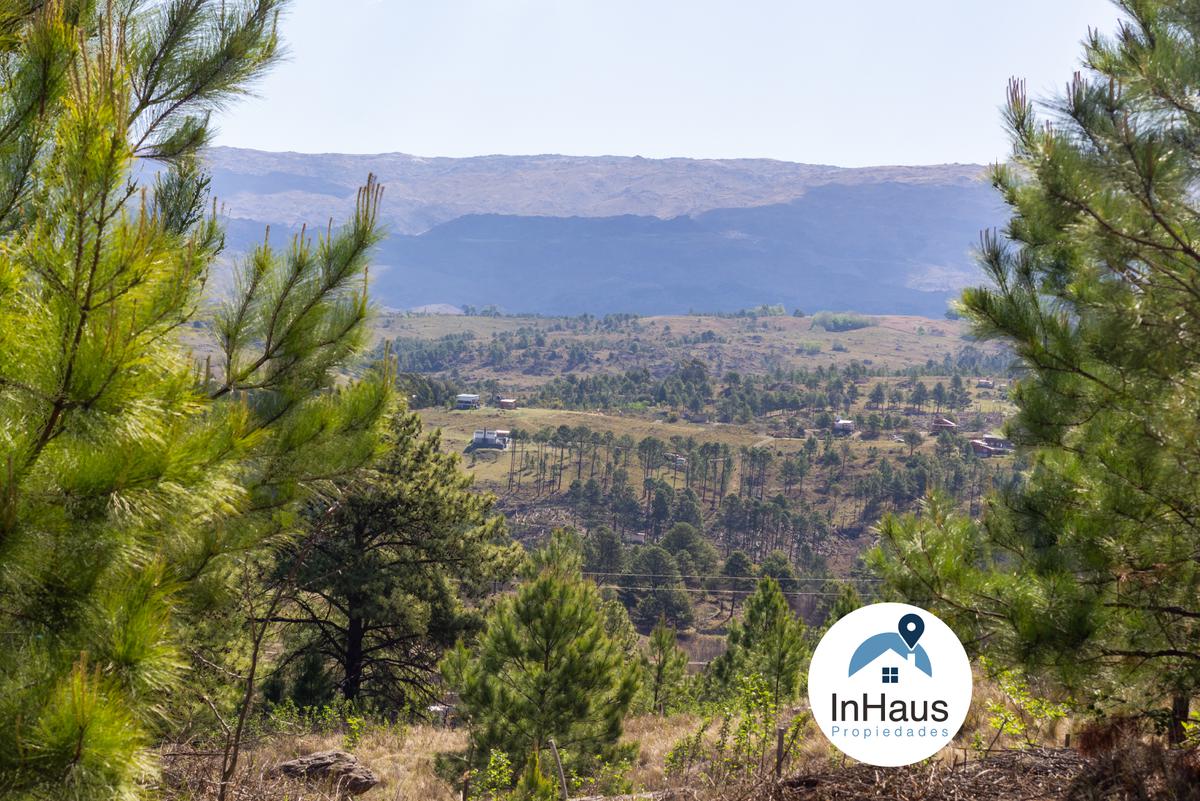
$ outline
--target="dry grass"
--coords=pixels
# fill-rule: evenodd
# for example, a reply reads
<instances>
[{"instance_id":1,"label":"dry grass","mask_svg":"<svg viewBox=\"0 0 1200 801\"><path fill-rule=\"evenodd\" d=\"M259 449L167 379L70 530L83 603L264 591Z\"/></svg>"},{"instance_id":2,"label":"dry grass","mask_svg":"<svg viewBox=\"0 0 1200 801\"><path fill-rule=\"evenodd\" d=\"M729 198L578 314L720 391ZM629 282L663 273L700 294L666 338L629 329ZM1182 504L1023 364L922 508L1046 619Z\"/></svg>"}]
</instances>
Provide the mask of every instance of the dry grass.
<instances>
[{"instance_id":1,"label":"dry grass","mask_svg":"<svg viewBox=\"0 0 1200 801\"><path fill-rule=\"evenodd\" d=\"M462 750L466 745L466 732L459 730L422 725L409 728L369 728L352 751L360 762L370 768L380 780L380 784L359 798L369 801L457 801L458 795L435 774L434 763L437 754ZM276 736L243 752L242 764L232 798L259 801L326 801L332 797L321 788L270 776L271 769L280 763L304 754L345 748L340 734L310 734L301 736ZM202 757L167 758L165 798L190 801L215 798L216 760Z\"/></svg>"},{"instance_id":2,"label":"dry grass","mask_svg":"<svg viewBox=\"0 0 1200 801\"><path fill-rule=\"evenodd\" d=\"M466 730L423 725L405 728L369 727L352 752L380 778L380 784L362 797L368 801L456 801L458 794L435 771L437 755L466 750ZM284 761L308 753L345 748L341 734L279 735L245 750L235 798L270 801L328 801L329 795L320 789L270 777L270 769ZM669 789L672 784L665 775L666 756L684 737L694 734L704 722L701 715L688 713L661 718L653 715L633 717L626 722L624 741L638 743L638 752L628 777L635 792ZM983 676L977 676L972 708L956 740L934 759L938 776L984 758L972 743L992 744L998 752L1023 745L1017 738L1004 737L993 742L995 731L989 722L988 704L1004 698L999 688ZM868 776L829 744L810 720L784 775L820 777L821 786L836 786L836 775L848 770L847 781L867 781ZM215 798L215 760L193 756L185 759L168 759L166 799L204 801ZM1057 754L1069 722L1062 721L1039 732L1037 753ZM1105 781L1116 782L1136 773L1129 764L1111 765L1092 760ZM1051 775L1052 762L1062 768L1065 757L1055 756L1054 760L1028 768ZM978 782L977 772L945 774L948 780ZM1162 783L1171 783L1172 771L1156 763ZM799 793L787 798L809 797ZM804 712L799 706L792 713Z\"/></svg>"},{"instance_id":3,"label":"dry grass","mask_svg":"<svg viewBox=\"0 0 1200 801\"><path fill-rule=\"evenodd\" d=\"M577 374L599 374L643 365L655 372L669 367L682 358L696 356L741 372L763 372L775 365L787 368L826 366L832 361L846 363L853 359L896 369L925 364L928 358L938 362L966 344L988 351L992 347L970 339L967 322L907 316L875 316L876 325L846 332L829 332L813 327L811 318L776 317L756 319L689 315L642 317L635 327L617 331L581 331L564 329L562 318L513 317L496 318L449 315L412 316L381 314L376 318L371 331L372 344L395 337L432 340L449 335L473 334L475 345L486 344L494 334L522 329L542 331L549 342L561 348L579 342L595 349L598 359L571 371ZM462 377L473 382L496 378L512 389L527 390L545 381L548 376L533 376L505 365L494 366L477 357L457 366ZM715 343L685 344L679 337L695 336L711 331L719 337ZM622 346L636 338L641 346L635 358L630 356ZM810 345L820 346L820 352L808 352Z\"/></svg>"},{"instance_id":4,"label":"dry grass","mask_svg":"<svg viewBox=\"0 0 1200 801\"><path fill-rule=\"evenodd\" d=\"M702 718L694 714L679 714L661 718L654 716L641 716L630 719L625 726L625 740L639 743L639 751L629 778L633 787L639 791L660 789L666 786L664 767L667 753L684 737L693 733L702 724Z\"/></svg>"}]
</instances>

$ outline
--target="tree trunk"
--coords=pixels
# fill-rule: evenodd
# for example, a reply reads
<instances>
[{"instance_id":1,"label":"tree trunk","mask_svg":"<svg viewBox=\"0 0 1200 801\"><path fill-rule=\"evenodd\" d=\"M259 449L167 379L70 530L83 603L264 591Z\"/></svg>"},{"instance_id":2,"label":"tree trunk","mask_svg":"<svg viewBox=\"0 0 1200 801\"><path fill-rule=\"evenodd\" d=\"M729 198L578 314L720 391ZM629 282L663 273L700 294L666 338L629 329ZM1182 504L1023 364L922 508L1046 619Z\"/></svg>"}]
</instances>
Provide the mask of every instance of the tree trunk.
<instances>
[{"instance_id":1,"label":"tree trunk","mask_svg":"<svg viewBox=\"0 0 1200 801\"><path fill-rule=\"evenodd\" d=\"M363 675L363 643L364 625L361 617L350 617L348 621L345 657L345 678L343 684L343 695L346 700L352 702L356 700L360 692Z\"/></svg>"},{"instance_id":2,"label":"tree trunk","mask_svg":"<svg viewBox=\"0 0 1200 801\"><path fill-rule=\"evenodd\" d=\"M1168 741L1170 745L1177 746L1184 742L1186 734L1183 724L1189 719L1190 709L1190 696L1180 693L1172 697L1171 719L1168 732Z\"/></svg>"}]
</instances>

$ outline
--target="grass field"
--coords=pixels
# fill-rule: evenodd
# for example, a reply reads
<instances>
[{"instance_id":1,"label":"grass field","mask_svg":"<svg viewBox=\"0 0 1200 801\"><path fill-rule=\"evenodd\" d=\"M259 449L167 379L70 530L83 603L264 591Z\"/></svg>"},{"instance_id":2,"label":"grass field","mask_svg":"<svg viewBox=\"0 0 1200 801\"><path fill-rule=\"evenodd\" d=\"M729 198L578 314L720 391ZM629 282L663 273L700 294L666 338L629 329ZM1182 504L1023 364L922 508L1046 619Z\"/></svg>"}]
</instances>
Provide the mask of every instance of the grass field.
<instances>
[{"instance_id":1,"label":"grass field","mask_svg":"<svg viewBox=\"0 0 1200 801\"><path fill-rule=\"evenodd\" d=\"M771 448L778 456L795 453L803 449L805 439L800 437L775 436L763 423L745 425L714 423L669 422L642 415L532 408L509 410L486 408L469 411L426 409L419 411L427 429L441 429L445 451L464 453L464 466L474 475L480 488L503 493L512 451L481 450L465 453L475 431L481 429L523 429L530 432L549 427L585 427L597 433L612 432L616 436L628 435L637 440L651 436L666 440L674 436L694 439L699 442L720 442L735 448ZM873 448L876 457L885 456L899 457L908 455L909 447L885 435L871 440L856 436L842 440L850 448L853 461L861 461ZM995 426L988 425L981 429L964 431L963 436L975 436L990 432ZM928 436L916 452L929 452L934 448L935 440ZM993 420L1003 405L998 401L984 406L994 411L984 418ZM919 423L928 420L932 415L916 415Z\"/></svg>"},{"instance_id":2,"label":"grass field","mask_svg":"<svg viewBox=\"0 0 1200 801\"><path fill-rule=\"evenodd\" d=\"M703 361L714 375L732 371L754 373L843 364L856 360L868 366L894 371L954 357L966 347L995 352L970 338L968 325L964 321L897 316L875 317L873 326L835 333L814 326L811 318L686 316L637 318L607 329L602 323L571 318L499 317L384 314L377 317L371 334L376 345L385 340L433 342L446 337L466 337L474 351L452 365L452 372L465 383L495 380L509 392L528 390L550 377L568 372L582 376L642 367L657 375L691 358ZM489 361L488 345L495 339L523 337L543 342L522 349L499 362ZM569 367L564 355L574 346L585 350L588 358Z\"/></svg>"}]
</instances>

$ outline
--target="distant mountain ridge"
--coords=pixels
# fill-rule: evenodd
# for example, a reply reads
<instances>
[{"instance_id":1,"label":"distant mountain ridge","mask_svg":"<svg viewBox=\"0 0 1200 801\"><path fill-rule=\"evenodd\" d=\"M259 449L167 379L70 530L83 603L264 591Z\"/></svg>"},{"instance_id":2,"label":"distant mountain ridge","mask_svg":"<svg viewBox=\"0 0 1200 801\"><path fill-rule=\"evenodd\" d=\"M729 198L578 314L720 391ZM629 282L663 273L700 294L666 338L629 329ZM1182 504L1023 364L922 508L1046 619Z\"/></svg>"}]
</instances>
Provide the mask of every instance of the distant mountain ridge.
<instances>
[{"instance_id":1,"label":"distant mountain ridge","mask_svg":"<svg viewBox=\"0 0 1200 801\"><path fill-rule=\"evenodd\" d=\"M717 160L550 156L490 156L471 158L423 158L399 154L363 155L274 153L214 147L207 155L215 192L230 219L229 244L237 251L261 241L264 225L286 230L345 218L353 207L355 190L372 171L387 188L381 215L392 233L377 259L375 297L385 305L403 308L441 304L497 305L509 311L564 313L727 311L750 305L781 302L806 309L849 308L865 312L939 314L962 285L979 280L968 251L981 230L1004 219L998 198L982 178L981 165L845 168L756 159Z\"/></svg>"}]
</instances>

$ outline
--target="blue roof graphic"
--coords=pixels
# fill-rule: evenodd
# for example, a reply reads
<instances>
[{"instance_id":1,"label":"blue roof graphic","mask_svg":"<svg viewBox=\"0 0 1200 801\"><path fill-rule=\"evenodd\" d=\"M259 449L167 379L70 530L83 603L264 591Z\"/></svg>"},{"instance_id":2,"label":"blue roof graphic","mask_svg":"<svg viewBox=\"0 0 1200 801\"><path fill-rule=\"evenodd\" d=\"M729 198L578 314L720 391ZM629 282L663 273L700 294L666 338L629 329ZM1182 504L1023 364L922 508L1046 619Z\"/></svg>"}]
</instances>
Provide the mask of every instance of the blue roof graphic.
<instances>
[{"instance_id":1,"label":"blue roof graphic","mask_svg":"<svg viewBox=\"0 0 1200 801\"><path fill-rule=\"evenodd\" d=\"M855 651L850 661L848 676L852 676L880 656L890 650L895 652L905 659L909 653L915 654L915 666L928 676L932 677L932 669L930 660L926 651L921 645L917 645L911 651L898 633L892 632L885 632L871 637L864 641Z\"/></svg>"}]
</instances>

